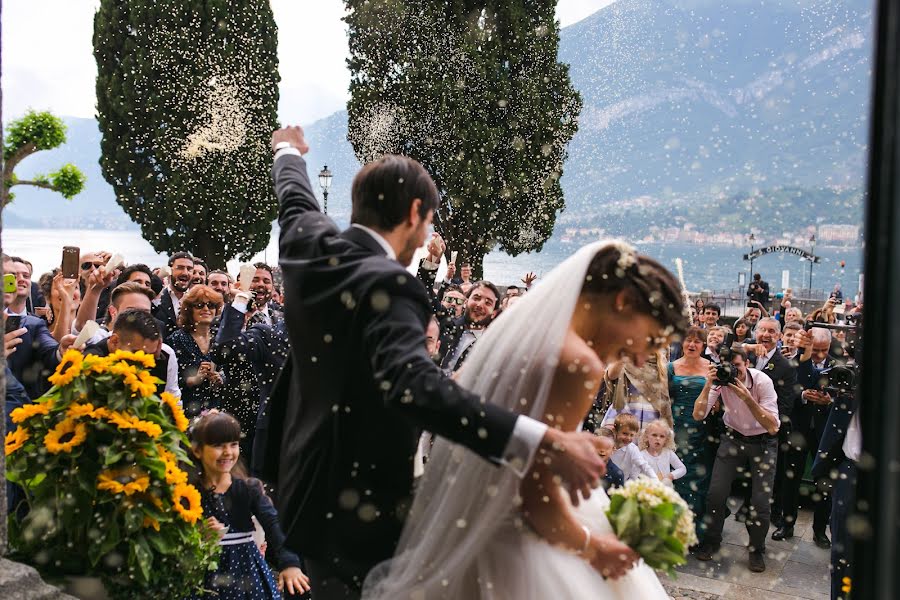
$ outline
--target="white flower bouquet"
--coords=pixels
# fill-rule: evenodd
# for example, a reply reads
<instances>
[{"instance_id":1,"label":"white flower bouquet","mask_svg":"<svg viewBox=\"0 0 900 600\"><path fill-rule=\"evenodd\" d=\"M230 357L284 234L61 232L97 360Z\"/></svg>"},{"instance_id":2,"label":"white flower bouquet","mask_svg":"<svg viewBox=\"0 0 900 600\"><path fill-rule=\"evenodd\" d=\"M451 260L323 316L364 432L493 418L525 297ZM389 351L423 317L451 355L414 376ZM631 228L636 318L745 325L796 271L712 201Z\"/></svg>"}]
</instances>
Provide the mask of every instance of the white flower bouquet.
<instances>
[{"instance_id":1,"label":"white flower bouquet","mask_svg":"<svg viewBox=\"0 0 900 600\"><path fill-rule=\"evenodd\" d=\"M657 480L642 477L628 482L623 487L610 490L610 506L606 513L610 523L618 538L638 553L649 566L666 572L671 577L675 576L674 568L686 562L688 548L697 543L693 513L678 493Z\"/></svg>"}]
</instances>

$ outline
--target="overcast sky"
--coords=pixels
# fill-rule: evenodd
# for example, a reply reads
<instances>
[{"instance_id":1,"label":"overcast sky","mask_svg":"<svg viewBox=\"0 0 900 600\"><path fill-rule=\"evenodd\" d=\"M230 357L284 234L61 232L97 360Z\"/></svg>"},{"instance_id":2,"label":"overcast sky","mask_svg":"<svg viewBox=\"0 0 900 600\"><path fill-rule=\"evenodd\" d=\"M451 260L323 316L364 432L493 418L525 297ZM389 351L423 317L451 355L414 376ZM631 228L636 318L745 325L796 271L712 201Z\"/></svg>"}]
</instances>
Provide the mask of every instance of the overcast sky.
<instances>
[{"instance_id":1,"label":"overcast sky","mask_svg":"<svg viewBox=\"0 0 900 600\"><path fill-rule=\"evenodd\" d=\"M3 110L4 122L19 116L28 108L52 111L61 116L92 117L95 107L94 84L96 68L92 53L92 20L99 0L4 0L2 8ZM271 0L279 30L279 54L282 82L280 116L286 122L307 124L341 109L346 101L349 76L345 62L347 47L343 16L343 0ZM558 17L564 27L578 21L614 0L559 0Z\"/></svg>"}]
</instances>

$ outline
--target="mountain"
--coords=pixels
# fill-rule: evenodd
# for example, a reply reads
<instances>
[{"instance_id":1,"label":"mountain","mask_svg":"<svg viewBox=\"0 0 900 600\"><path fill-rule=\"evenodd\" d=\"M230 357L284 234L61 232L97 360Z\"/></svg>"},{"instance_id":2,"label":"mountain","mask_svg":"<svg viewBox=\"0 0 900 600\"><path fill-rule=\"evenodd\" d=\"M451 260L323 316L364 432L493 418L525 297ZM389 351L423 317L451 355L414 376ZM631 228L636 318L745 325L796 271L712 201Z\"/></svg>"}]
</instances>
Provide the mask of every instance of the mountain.
<instances>
[{"instance_id":1,"label":"mountain","mask_svg":"<svg viewBox=\"0 0 900 600\"><path fill-rule=\"evenodd\" d=\"M773 235L811 224L861 222L861 190L864 178L869 106L873 16L869 0L621 0L561 31L560 59L570 64L572 81L585 98L579 132L572 140L562 182L566 195L566 210L559 216L556 238L569 228L601 228L608 233L640 238L655 228L690 223L701 229L726 227L738 234L753 227ZM42 190L19 190L8 215L53 226L97 215L106 225L129 223L99 172L99 133L93 120L69 119L69 143L57 150L30 157L20 168L22 177L72 160L88 174L88 188L71 202ZM350 185L359 165L346 138L347 116L344 110L308 126L310 177L318 191L316 175L325 163L334 174L328 211L344 224L349 218Z\"/></svg>"}]
</instances>

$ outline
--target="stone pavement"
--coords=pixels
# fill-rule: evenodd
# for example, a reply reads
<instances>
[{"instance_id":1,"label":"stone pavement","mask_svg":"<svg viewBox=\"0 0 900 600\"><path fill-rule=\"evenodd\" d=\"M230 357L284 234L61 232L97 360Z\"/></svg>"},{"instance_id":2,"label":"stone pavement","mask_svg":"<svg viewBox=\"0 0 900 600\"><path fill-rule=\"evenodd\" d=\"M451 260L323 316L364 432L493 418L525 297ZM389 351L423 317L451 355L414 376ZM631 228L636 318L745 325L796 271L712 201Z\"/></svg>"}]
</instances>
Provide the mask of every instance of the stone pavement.
<instances>
[{"instance_id":1,"label":"stone pavement","mask_svg":"<svg viewBox=\"0 0 900 600\"><path fill-rule=\"evenodd\" d=\"M818 549L812 541L812 512L801 510L795 530L795 538L779 542L768 539L766 557L767 570L762 573L751 573L747 567L748 553L746 546L748 538L744 525L729 517L724 528L721 556L706 564L690 557L687 564L680 568L677 580L670 580L664 575L660 575L665 587L674 600L797 600L830 600L829 550Z\"/></svg>"}]
</instances>

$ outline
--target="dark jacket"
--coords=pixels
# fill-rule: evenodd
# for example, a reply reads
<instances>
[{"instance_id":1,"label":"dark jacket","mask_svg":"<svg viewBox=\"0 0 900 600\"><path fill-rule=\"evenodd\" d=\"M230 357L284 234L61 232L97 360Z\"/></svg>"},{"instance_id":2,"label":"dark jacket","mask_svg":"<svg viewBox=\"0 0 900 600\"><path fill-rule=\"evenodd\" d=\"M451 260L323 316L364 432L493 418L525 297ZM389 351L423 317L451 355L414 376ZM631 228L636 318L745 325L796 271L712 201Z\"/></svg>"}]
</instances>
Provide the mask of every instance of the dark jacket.
<instances>
[{"instance_id":1,"label":"dark jacket","mask_svg":"<svg viewBox=\"0 0 900 600\"><path fill-rule=\"evenodd\" d=\"M164 328L162 337L167 338L173 334L178 329L177 320L178 315L175 310L171 295L171 288L166 288L160 296L158 301L154 302L152 309L153 316L163 324Z\"/></svg>"},{"instance_id":2,"label":"dark jacket","mask_svg":"<svg viewBox=\"0 0 900 600\"><path fill-rule=\"evenodd\" d=\"M255 323L242 332L245 315L229 304L222 313L216 338L211 350L215 363L223 365L228 373L229 366L238 363L246 363L252 368L258 388L258 409L254 426L256 430L255 445L251 457L251 472L255 474L262 471L263 449L259 446L265 441L265 432L268 428L268 419L267 404L275 381L284 364L290 349L287 331L283 319L275 320L273 326Z\"/></svg>"},{"instance_id":3,"label":"dark jacket","mask_svg":"<svg viewBox=\"0 0 900 600\"><path fill-rule=\"evenodd\" d=\"M803 403L802 396L798 395L792 420L797 430L814 431L816 439L821 439L832 405L820 405L812 403ZM796 369L798 377L798 384L801 390L813 389L820 390L822 386L820 380L820 371L816 369L811 359L800 363ZM830 356L825 363L825 369L834 366L835 362Z\"/></svg>"},{"instance_id":4,"label":"dark jacket","mask_svg":"<svg viewBox=\"0 0 900 600\"><path fill-rule=\"evenodd\" d=\"M479 398L446 379L425 351L425 329L432 307L421 283L394 260L387 259L381 246L367 232L352 227L342 233L331 219L320 212L302 157L280 156L273 168L276 194L280 204L280 265L284 274L285 314L292 350L270 399L270 427L266 446L264 478L277 483L279 512L284 522L289 547L318 560L352 560L371 565L392 556L411 499L413 480L412 462L422 428L461 444L484 457L498 462L512 434L517 416L495 406L482 404Z\"/></svg>"},{"instance_id":5,"label":"dark jacket","mask_svg":"<svg viewBox=\"0 0 900 600\"><path fill-rule=\"evenodd\" d=\"M20 327L25 327L27 331L21 338L22 342L16 347L16 351L9 357L7 362L10 369L17 380L22 383L30 399L37 399L50 388L47 379L59 364L57 353L59 344L50 333L46 323L43 319L32 315L27 315L22 318Z\"/></svg>"}]
</instances>

